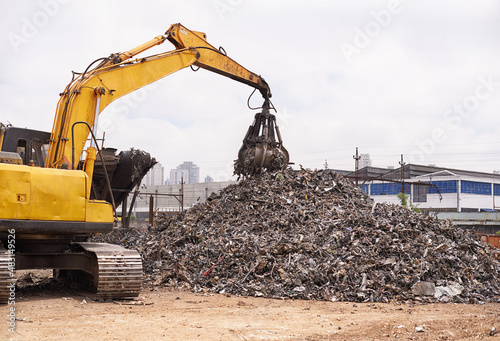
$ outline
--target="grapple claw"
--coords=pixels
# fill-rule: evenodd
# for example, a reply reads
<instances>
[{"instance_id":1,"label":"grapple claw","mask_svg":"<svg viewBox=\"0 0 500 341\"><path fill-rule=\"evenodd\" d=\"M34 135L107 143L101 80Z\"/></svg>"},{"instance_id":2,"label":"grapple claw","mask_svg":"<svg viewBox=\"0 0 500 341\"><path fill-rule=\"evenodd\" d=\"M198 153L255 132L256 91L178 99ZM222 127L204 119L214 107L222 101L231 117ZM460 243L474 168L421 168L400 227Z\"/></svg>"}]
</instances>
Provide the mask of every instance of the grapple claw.
<instances>
[{"instance_id":1,"label":"grapple claw","mask_svg":"<svg viewBox=\"0 0 500 341\"><path fill-rule=\"evenodd\" d=\"M261 173L265 170L272 171L278 171L286 168L289 162L289 156L288 151L284 148L278 126L276 124L276 116L269 113L269 101L266 100L262 108L262 112L256 114L254 122L249 128L246 134L241 147L238 153L238 158L235 162L234 169L234 174L240 176L249 176Z\"/></svg>"}]
</instances>

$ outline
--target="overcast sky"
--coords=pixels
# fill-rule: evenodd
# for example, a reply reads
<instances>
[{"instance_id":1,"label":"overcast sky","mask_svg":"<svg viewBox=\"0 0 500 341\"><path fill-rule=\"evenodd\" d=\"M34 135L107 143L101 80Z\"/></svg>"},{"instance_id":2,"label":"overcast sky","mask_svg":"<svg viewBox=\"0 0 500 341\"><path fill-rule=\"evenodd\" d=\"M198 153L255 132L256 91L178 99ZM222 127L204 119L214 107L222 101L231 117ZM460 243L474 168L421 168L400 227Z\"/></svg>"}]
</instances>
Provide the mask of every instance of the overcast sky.
<instances>
[{"instance_id":1,"label":"overcast sky","mask_svg":"<svg viewBox=\"0 0 500 341\"><path fill-rule=\"evenodd\" d=\"M377 1L265 1L261 0L97 1L42 0L38 1L1 1L0 22L1 31L0 122L50 132L59 95L71 78L71 71L82 71L95 59L128 50L165 32L171 24L179 22L190 29L205 32L211 45L224 47L229 56L248 69L263 76L270 85L284 143L297 167L323 168L326 159L330 168L353 169L355 148L361 153L369 153L375 167L397 166L402 153L406 162L491 172L500 169L500 3L494 0L462 1ZM106 146L123 150L133 147L149 151L165 168L167 178L170 170L186 160L194 161L201 169L201 179L208 174L218 181L231 178L232 166L243 137L255 114L245 103L253 88L204 70L194 73L188 67L114 103L101 114L100 125L106 132ZM150 54L174 49L167 41ZM261 105L259 96L253 96L252 105Z\"/></svg>"}]
</instances>

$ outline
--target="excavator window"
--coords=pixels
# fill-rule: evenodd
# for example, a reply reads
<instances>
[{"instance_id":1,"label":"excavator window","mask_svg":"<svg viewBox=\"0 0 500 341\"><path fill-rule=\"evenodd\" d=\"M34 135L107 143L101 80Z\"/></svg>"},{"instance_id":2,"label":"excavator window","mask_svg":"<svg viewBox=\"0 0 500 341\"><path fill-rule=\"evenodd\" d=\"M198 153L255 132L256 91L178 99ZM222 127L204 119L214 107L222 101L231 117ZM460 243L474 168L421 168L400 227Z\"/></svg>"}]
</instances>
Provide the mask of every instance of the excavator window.
<instances>
[{"instance_id":1,"label":"excavator window","mask_svg":"<svg viewBox=\"0 0 500 341\"><path fill-rule=\"evenodd\" d=\"M26 164L26 159L25 161L26 153L26 140L22 139L19 139L17 144L16 151L21 157L23 161L23 164Z\"/></svg>"},{"instance_id":2,"label":"excavator window","mask_svg":"<svg viewBox=\"0 0 500 341\"><path fill-rule=\"evenodd\" d=\"M34 165L38 167L43 167L45 163L46 156L48 148L48 144L44 143L40 141L32 141L31 148L31 161L33 161Z\"/></svg>"},{"instance_id":3,"label":"excavator window","mask_svg":"<svg viewBox=\"0 0 500 341\"><path fill-rule=\"evenodd\" d=\"M31 164L38 167L43 167L45 162L46 157L48 148L48 144L40 141L33 140L29 143L24 139L19 139L16 148L16 152L20 155L22 160L25 165Z\"/></svg>"}]
</instances>

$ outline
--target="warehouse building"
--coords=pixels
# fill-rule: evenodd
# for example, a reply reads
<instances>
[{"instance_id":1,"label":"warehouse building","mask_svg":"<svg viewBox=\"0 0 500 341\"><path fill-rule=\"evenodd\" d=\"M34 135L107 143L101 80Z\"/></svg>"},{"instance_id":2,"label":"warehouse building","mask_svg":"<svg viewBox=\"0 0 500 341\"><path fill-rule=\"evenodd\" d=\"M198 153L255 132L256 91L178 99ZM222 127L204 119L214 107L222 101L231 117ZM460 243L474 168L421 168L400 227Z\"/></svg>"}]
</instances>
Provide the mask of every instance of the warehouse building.
<instances>
[{"instance_id":1,"label":"warehouse building","mask_svg":"<svg viewBox=\"0 0 500 341\"><path fill-rule=\"evenodd\" d=\"M351 172L344 175L358 183L362 190L373 198L377 202L383 202L399 204L402 200L398 197L398 193L405 193L408 197L410 204L426 213L434 215L441 219L450 219L459 225L466 225L490 233L500 229L500 199L500 175L495 173L488 173L419 165L409 164L397 169L389 169L370 167L366 167L356 172Z\"/></svg>"},{"instance_id":2,"label":"warehouse building","mask_svg":"<svg viewBox=\"0 0 500 341\"><path fill-rule=\"evenodd\" d=\"M397 169L391 170L381 168L367 167L358 171L358 185L377 202L399 203L398 193L404 192L408 196L411 203L421 208L436 211L461 212L477 212L483 210L495 210L500 208L500 174L487 173L409 164ZM351 179L356 179L355 172L345 175Z\"/></svg>"}]
</instances>

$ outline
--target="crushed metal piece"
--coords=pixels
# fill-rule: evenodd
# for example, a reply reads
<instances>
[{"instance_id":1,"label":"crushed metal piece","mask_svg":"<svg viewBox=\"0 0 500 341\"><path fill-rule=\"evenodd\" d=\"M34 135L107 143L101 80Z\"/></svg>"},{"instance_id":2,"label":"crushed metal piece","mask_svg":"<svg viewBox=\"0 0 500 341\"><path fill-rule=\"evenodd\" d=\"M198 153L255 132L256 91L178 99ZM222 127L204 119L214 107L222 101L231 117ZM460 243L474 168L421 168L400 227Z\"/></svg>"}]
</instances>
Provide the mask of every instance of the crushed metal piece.
<instances>
[{"instance_id":1,"label":"crushed metal piece","mask_svg":"<svg viewBox=\"0 0 500 341\"><path fill-rule=\"evenodd\" d=\"M418 296L434 296L435 292L436 292L436 288L434 283L426 282L418 282L412 287L412 291L413 295Z\"/></svg>"}]
</instances>

